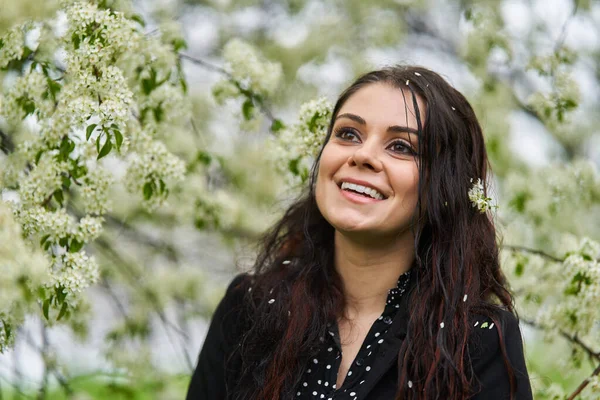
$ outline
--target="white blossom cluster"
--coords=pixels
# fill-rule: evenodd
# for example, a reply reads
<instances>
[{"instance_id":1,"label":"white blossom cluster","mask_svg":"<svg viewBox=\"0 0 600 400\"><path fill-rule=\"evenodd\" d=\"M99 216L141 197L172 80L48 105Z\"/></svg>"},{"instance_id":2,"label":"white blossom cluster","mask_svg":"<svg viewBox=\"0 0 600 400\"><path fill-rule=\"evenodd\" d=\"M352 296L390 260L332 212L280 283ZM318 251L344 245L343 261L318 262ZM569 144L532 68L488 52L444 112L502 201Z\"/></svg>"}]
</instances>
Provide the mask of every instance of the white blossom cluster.
<instances>
[{"instance_id":1,"label":"white blossom cluster","mask_svg":"<svg viewBox=\"0 0 600 400\"><path fill-rule=\"evenodd\" d=\"M155 123L145 126L147 120L139 114L147 109L167 124L185 122L189 112L174 46L143 34L140 24L121 12L99 6L94 1L66 0L61 2L61 15L66 16L66 29L49 29L56 21L52 19L38 25L24 24L13 29L0 40L0 68L7 68L12 60L28 56L27 61L15 70L0 94L0 114L8 125L8 132L15 145L7 156L0 157L0 190L10 189L16 198L12 206L19 233L4 242L13 243L21 238L26 245L47 253L44 264L32 263L32 267L42 265L44 269L33 286L48 297L38 299L44 306L44 316L48 315L48 306L70 312L81 304L81 292L98 280L99 268L94 258L85 253L84 246L102 233L103 215L111 209L110 189L115 181L114 175L98 160L110 153L124 162L131 161L125 179L126 186L145 194L144 206L153 208L163 203L173 185L183 179L186 165L150 135L138 135L139 131L157 131L163 128ZM38 40L38 50L25 48L25 38L34 28L46 35ZM0 322L9 303L3 296L4 280L0 286ZM0 265L0 269L10 269L14 275L27 270L9 262ZM0 340L6 343L10 338L0 324ZM69 211L80 208L85 213L76 220ZM0 214L0 238L4 233L3 218ZM32 115L28 125L22 122L27 115ZM20 322L14 320L11 326L16 330ZM33 257L36 252L21 251ZM175 41L172 34L164 40ZM21 138L17 133L26 132Z\"/></svg>"},{"instance_id":2,"label":"white blossom cluster","mask_svg":"<svg viewBox=\"0 0 600 400\"><path fill-rule=\"evenodd\" d=\"M39 70L32 70L19 77L18 77L10 89L0 103L0 114L10 123L16 125L27 115L26 109L30 107L34 110L38 118L45 118L49 116L53 109L53 104L47 95L48 88L46 78Z\"/></svg>"},{"instance_id":3,"label":"white blossom cluster","mask_svg":"<svg viewBox=\"0 0 600 400\"><path fill-rule=\"evenodd\" d=\"M155 109L160 109L161 117L161 123L168 125L179 124L184 121L189 121L191 110L190 104L186 99L185 95L181 87L170 83L164 83L152 91L148 96L140 98L139 105L140 108ZM154 114L153 118L147 118L143 121L151 126L159 124Z\"/></svg>"},{"instance_id":4,"label":"white blossom cluster","mask_svg":"<svg viewBox=\"0 0 600 400\"><path fill-rule=\"evenodd\" d=\"M578 212L585 212L600 195L600 174L596 166L591 161L583 160L578 160L566 165L554 164L544 168L527 173L522 172L509 174L505 181L505 192L510 194L508 201L511 209L525 216L536 224L546 224L554 226L565 226L574 220L581 220L575 217Z\"/></svg>"},{"instance_id":5,"label":"white blossom cluster","mask_svg":"<svg viewBox=\"0 0 600 400\"><path fill-rule=\"evenodd\" d=\"M584 238L579 248L567 257L562 264L561 279L561 292L565 293L564 298L558 304L543 311L538 317L541 323L547 326L558 327L568 332L577 333L582 336L592 331L600 320L600 312L597 307L600 301L600 248L600 244L588 238Z\"/></svg>"},{"instance_id":6,"label":"white blossom cluster","mask_svg":"<svg viewBox=\"0 0 600 400\"><path fill-rule=\"evenodd\" d=\"M112 207L112 201L109 197L109 189L114 180L109 172L103 168L98 166L88 173L84 179L79 193L80 193L83 204L84 211L89 214L101 215L110 211Z\"/></svg>"},{"instance_id":7,"label":"white blossom cluster","mask_svg":"<svg viewBox=\"0 0 600 400\"><path fill-rule=\"evenodd\" d=\"M168 191L165 186L167 181L172 185L183 180L185 172L185 165L183 161L168 151L166 147L162 142L151 140L145 145L144 150L132 155L125 179L126 187L132 192L144 193L145 198L143 204L147 209L152 210L163 204L168 195ZM151 189L151 193L146 191Z\"/></svg>"},{"instance_id":8,"label":"white blossom cluster","mask_svg":"<svg viewBox=\"0 0 600 400\"><path fill-rule=\"evenodd\" d=\"M581 95L578 84L570 73L566 71L559 71L554 77L553 89L550 93L537 92L530 97L529 103L542 119L552 128L569 121L569 111L575 110L581 99Z\"/></svg>"},{"instance_id":9,"label":"white blossom cluster","mask_svg":"<svg viewBox=\"0 0 600 400\"><path fill-rule=\"evenodd\" d=\"M72 238L82 242L88 242L98 237L102 231L103 217L84 216L78 222L64 209L59 209L55 211L49 211L40 206L34 206L24 207L21 205L13 204L13 208L16 220L20 223L24 237L31 239L32 243L45 236L50 243L58 244L61 238Z\"/></svg>"},{"instance_id":10,"label":"white blossom cluster","mask_svg":"<svg viewBox=\"0 0 600 400\"><path fill-rule=\"evenodd\" d=\"M62 183L62 178L61 174L66 173L70 166L65 162L58 162L52 153L44 153L41 157L38 164L32 167L32 170L22 176L19 187L19 197L24 206L32 206L44 203L49 196L54 192L59 189Z\"/></svg>"},{"instance_id":11,"label":"white blossom cluster","mask_svg":"<svg viewBox=\"0 0 600 400\"><path fill-rule=\"evenodd\" d=\"M322 97L303 104L300 109L297 123L282 130L268 143L269 149L269 155L277 169L284 174L290 183L305 182L308 177L309 171L325 139L330 121L333 105L326 98Z\"/></svg>"},{"instance_id":12,"label":"white blossom cluster","mask_svg":"<svg viewBox=\"0 0 600 400\"><path fill-rule=\"evenodd\" d=\"M92 241L98 237L99 237L102 232L104 219L101 217L86 216L81 218L79 222L76 226L72 231L70 235L73 238L83 243Z\"/></svg>"},{"instance_id":13,"label":"white blossom cluster","mask_svg":"<svg viewBox=\"0 0 600 400\"><path fill-rule=\"evenodd\" d=\"M17 26L13 28L0 38L0 68L6 67L11 61L20 59L23 56L25 43L25 38L24 29L27 27L26 26Z\"/></svg>"},{"instance_id":14,"label":"white blossom cluster","mask_svg":"<svg viewBox=\"0 0 600 400\"><path fill-rule=\"evenodd\" d=\"M22 239L22 230L18 222L14 219L12 211L9 205L0 200L0 275L3 279L0 279L0 353L7 349L13 342L17 327L21 324L25 314L31 311L35 303L34 289L49 280L49 269L50 261L43 253ZM23 292L28 292L32 295L28 297L23 296Z\"/></svg>"},{"instance_id":15,"label":"white blossom cluster","mask_svg":"<svg viewBox=\"0 0 600 400\"><path fill-rule=\"evenodd\" d=\"M65 209L59 209L55 211L49 211L40 205L23 207L15 204L14 209L16 219L21 225L25 237L33 240L49 234L48 240L52 242L57 242L62 238L69 234L73 218L67 213Z\"/></svg>"},{"instance_id":16,"label":"white blossom cluster","mask_svg":"<svg viewBox=\"0 0 600 400\"><path fill-rule=\"evenodd\" d=\"M54 258L54 263L51 268L51 277L50 286L57 288L62 288L63 293L67 295L64 300L72 306L78 305L79 300L79 294L91 285L97 282L99 275L99 269L94 257L90 257L82 251L72 253L68 252Z\"/></svg>"},{"instance_id":17,"label":"white blossom cluster","mask_svg":"<svg viewBox=\"0 0 600 400\"><path fill-rule=\"evenodd\" d=\"M225 46L223 52L223 56L226 62L226 68L236 82L240 85L242 89L251 91L255 94L266 97L273 94L278 86L282 76L282 69L280 64L264 59L254 47L245 41L238 39L231 39ZM230 88L229 91L234 90Z\"/></svg>"},{"instance_id":18,"label":"white blossom cluster","mask_svg":"<svg viewBox=\"0 0 600 400\"><path fill-rule=\"evenodd\" d=\"M254 132L259 130L263 123L263 114L255 111L264 105L265 99L274 94L282 78L282 71L281 64L269 61L254 47L244 41L236 38L229 41L224 47L223 54L226 63L225 69L228 76L215 84L212 89L213 98L220 106L230 99L243 99L242 116L240 123L240 129L247 132Z\"/></svg>"},{"instance_id":19,"label":"white blossom cluster","mask_svg":"<svg viewBox=\"0 0 600 400\"><path fill-rule=\"evenodd\" d=\"M60 117L66 125L72 128L81 128L86 126L89 118L95 116L99 119L98 125L102 127L108 127L114 124L121 128L125 126L130 117L130 110L133 95L121 70L114 66L96 66L97 78L88 68L77 72L77 79L70 81L62 87L59 106Z\"/></svg>"},{"instance_id":20,"label":"white blossom cluster","mask_svg":"<svg viewBox=\"0 0 600 400\"><path fill-rule=\"evenodd\" d=\"M135 22L125 17L123 13L112 10L99 9L96 5L88 1L76 1L66 8L66 12L69 28L64 36L68 45L72 48L68 58L68 69L78 70L93 67L100 68L110 66L115 58L122 54L137 50L143 36L139 32ZM73 41L73 37L80 39Z\"/></svg>"},{"instance_id":21,"label":"white blossom cluster","mask_svg":"<svg viewBox=\"0 0 600 400\"><path fill-rule=\"evenodd\" d=\"M473 207L477 208L479 212L484 213L496 207L496 206L492 204L492 199L485 195L484 187L483 183L479 177L474 183L472 178L470 181L473 183L472 186L468 191L468 195Z\"/></svg>"}]
</instances>

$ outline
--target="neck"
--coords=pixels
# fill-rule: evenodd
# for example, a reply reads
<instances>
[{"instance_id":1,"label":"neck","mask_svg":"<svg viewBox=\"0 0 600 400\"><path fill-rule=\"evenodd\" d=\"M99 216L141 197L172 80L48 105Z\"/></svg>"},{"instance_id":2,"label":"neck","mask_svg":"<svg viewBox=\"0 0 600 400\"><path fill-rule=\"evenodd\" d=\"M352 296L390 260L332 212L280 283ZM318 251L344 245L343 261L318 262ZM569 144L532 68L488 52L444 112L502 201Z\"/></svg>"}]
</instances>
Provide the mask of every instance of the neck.
<instances>
[{"instance_id":1,"label":"neck","mask_svg":"<svg viewBox=\"0 0 600 400\"><path fill-rule=\"evenodd\" d=\"M335 252L334 265L342 280L344 293L346 300L346 307L344 318L354 319L360 316L369 316L381 313L385 306L388 290L396 286L399 276L411 268L414 258L414 235L403 235L388 241L383 240L376 244L357 241L348 236L336 231L334 238Z\"/></svg>"}]
</instances>

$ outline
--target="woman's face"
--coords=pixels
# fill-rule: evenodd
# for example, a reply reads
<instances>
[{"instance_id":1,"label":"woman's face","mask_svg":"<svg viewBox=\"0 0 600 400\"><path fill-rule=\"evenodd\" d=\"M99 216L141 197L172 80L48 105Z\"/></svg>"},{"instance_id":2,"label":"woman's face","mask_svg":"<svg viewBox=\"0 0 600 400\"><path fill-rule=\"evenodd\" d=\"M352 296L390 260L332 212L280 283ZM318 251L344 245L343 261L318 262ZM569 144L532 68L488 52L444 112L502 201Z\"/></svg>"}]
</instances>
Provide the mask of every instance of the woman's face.
<instances>
[{"instance_id":1,"label":"woman's face","mask_svg":"<svg viewBox=\"0 0 600 400\"><path fill-rule=\"evenodd\" d=\"M418 198L418 179L417 156L419 142L417 132L417 124L411 93L382 83L374 83L361 88L348 99L338 112L329 141L325 145L321 156L315 190L317 204L324 218L338 231L368 241L410 233L411 220L415 212ZM422 123L425 106L421 99L417 97Z\"/></svg>"}]
</instances>

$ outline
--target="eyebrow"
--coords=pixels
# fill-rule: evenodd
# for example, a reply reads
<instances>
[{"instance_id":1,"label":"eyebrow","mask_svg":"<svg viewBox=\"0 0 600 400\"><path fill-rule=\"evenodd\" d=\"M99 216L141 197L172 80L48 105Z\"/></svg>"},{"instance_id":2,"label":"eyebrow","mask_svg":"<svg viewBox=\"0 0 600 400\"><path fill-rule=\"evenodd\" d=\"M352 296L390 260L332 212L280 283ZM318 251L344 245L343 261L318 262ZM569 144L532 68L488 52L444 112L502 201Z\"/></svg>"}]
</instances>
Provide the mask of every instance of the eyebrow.
<instances>
[{"instance_id":1,"label":"eyebrow","mask_svg":"<svg viewBox=\"0 0 600 400\"><path fill-rule=\"evenodd\" d=\"M408 133L416 135L420 138L420 135L417 129L405 126L392 125L388 127L387 132ZM366 125L366 121L361 117L355 114L349 113L344 113L337 116L335 120L342 118L347 118L361 125Z\"/></svg>"}]
</instances>

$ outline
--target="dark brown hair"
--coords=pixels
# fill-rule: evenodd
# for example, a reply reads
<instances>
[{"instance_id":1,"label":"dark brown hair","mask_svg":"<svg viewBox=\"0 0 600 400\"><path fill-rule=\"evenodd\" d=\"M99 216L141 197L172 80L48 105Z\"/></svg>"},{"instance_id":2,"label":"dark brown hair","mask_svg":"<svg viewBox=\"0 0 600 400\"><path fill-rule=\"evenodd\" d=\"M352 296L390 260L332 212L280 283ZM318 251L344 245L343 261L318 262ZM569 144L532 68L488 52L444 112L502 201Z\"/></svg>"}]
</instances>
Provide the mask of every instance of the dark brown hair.
<instances>
[{"instance_id":1,"label":"dark brown hair","mask_svg":"<svg viewBox=\"0 0 600 400\"><path fill-rule=\"evenodd\" d=\"M490 213L481 213L472 206L467 194L474 180L481 179L485 184L489 168L482 131L472 108L464 96L437 74L425 68L409 66L394 66L364 74L341 94L335 106L324 145L329 139L335 118L347 99L367 84L384 83L403 91L415 108L420 138L418 159L419 171L419 198L414 222L416 287L411 293L408 332L399 352L398 399L462 399L473 395L476 386L467 348L473 314L489 315L499 328L497 309L501 307L513 312L512 299L499 265L495 228ZM234 392L234 399L274 400L291 398L308 362L316 353L329 323L342 315L345 305L341 280L333 266L334 246L334 229L322 216L317 206L314 189L322 148L312 168L309 183L304 193L265 236L254 267L252 290L246 303L249 319L246 332L238 350L242 366ZM506 356L506 350L499 331L501 344L513 394L515 389L514 373ZM418 95L426 105L422 122L416 99ZM414 387L408 391L409 379ZM447 328L439 328L443 320Z\"/></svg>"}]
</instances>

